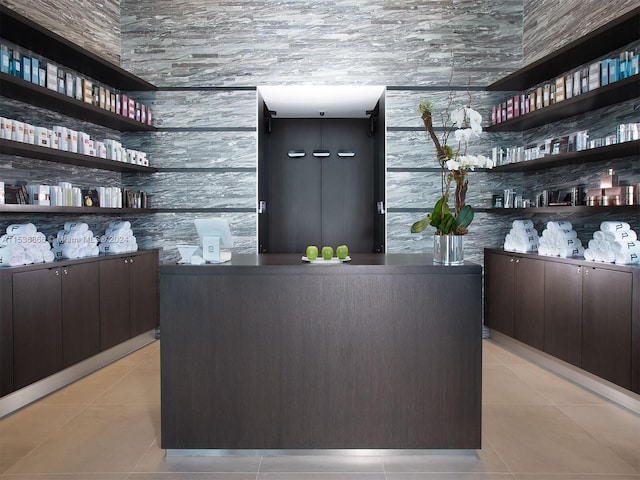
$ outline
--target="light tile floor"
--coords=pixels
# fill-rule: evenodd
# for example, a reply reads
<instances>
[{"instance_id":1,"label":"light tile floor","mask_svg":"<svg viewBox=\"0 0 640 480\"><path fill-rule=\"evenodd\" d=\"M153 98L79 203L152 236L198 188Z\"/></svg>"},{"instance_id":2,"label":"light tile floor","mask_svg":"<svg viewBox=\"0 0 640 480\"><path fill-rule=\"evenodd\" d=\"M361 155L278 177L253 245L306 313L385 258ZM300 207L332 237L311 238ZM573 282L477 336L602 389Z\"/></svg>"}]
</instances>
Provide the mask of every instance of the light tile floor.
<instances>
[{"instance_id":1,"label":"light tile floor","mask_svg":"<svg viewBox=\"0 0 640 480\"><path fill-rule=\"evenodd\" d=\"M166 457L158 444L160 428L159 342L154 343L0 421L0 480L365 480L640 480L640 417L546 371L488 340L484 340L483 371L483 448L474 454L378 455L294 455L288 456Z\"/></svg>"}]
</instances>

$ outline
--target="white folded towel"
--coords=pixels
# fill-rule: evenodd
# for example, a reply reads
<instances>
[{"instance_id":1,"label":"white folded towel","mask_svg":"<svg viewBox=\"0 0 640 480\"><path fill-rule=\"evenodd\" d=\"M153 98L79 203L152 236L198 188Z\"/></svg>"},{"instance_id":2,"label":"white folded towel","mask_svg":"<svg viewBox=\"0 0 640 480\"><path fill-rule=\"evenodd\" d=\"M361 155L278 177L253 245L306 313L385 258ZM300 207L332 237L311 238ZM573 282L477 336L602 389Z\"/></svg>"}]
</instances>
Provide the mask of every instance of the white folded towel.
<instances>
[{"instance_id":1,"label":"white folded towel","mask_svg":"<svg viewBox=\"0 0 640 480\"><path fill-rule=\"evenodd\" d=\"M593 233L593 239L597 240L598 241L604 241L605 239L605 234L603 231L599 230L598 230Z\"/></svg>"},{"instance_id":2,"label":"white folded towel","mask_svg":"<svg viewBox=\"0 0 640 480\"><path fill-rule=\"evenodd\" d=\"M89 228L88 224L83 222L66 222L64 225L64 230L69 231L76 231L85 232L90 229Z\"/></svg>"},{"instance_id":3,"label":"white folded towel","mask_svg":"<svg viewBox=\"0 0 640 480\"><path fill-rule=\"evenodd\" d=\"M604 232L614 232L624 230L630 230L630 226L629 223L625 222L603 221L600 225L600 230Z\"/></svg>"},{"instance_id":4,"label":"white folded towel","mask_svg":"<svg viewBox=\"0 0 640 480\"><path fill-rule=\"evenodd\" d=\"M622 252L615 255L615 264L633 264L640 263L640 253L628 252Z\"/></svg>"},{"instance_id":5,"label":"white folded towel","mask_svg":"<svg viewBox=\"0 0 640 480\"><path fill-rule=\"evenodd\" d=\"M108 226L109 229L114 229L125 228L130 229L132 224L128 221L115 221L109 223Z\"/></svg>"},{"instance_id":6,"label":"white folded towel","mask_svg":"<svg viewBox=\"0 0 640 480\"><path fill-rule=\"evenodd\" d=\"M517 229L522 228L529 229L533 229L534 227L532 220L528 219L519 219L517 220L513 220L512 225L513 228Z\"/></svg>"},{"instance_id":7,"label":"white folded towel","mask_svg":"<svg viewBox=\"0 0 640 480\"><path fill-rule=\"evenodd\" d=\"M55 256L53 251L49 250L49 251L43 253L43 262L49 263L47 262L52 262L55 260Z\"/></svg>"},{"instance_id":8,"label":"white folded towel","mask_svg":"<svg viewBox=\"0 0 640 480\"><path fill-rule=\"evenodd\" d=\"M37 229L33 223L27 223L25 224L13 224L9 225L6 229L6 234L35 234L37 231Z\"/></svg>"},{"instance_id":9,"label":"white folded towel","mask_svg":"<svg viewBox=\"0 0 640 480\"><path fill-rule=\"evenodd\" d=\"M572 230L572 224L568 221L551 221L547 223L547 228L551 230L556 230L554 229L563 230Z\"/></svg>"},{"instance_id":10,"label":"white folded towel","mask_svg":"<svg viewBox=\"0 0 640 480\"><path fill-rule=\"evenodd\" d=\"M568 247L559 250L559 256L563 258L580 257L584 255L585 251L585 249L581 246L573 247L575 248Z\"/></svg>"},{"instance_id":11,"label":"white folded towel","mask_svg":"<svg viewBox=\"0 0 640 480\"><path fill-rule=\"evenodd\" d=\"M618 240L627 241L633 241L637 240L637 233L633 230L622 230L614 232L608 232L604 233L605 239L610 242L613 242Z\"/></svg>"},{"instance_id":12,"label":"white folded towel","mask_svg":"<svg viewBox=\"0 0 640 480\"><path fill-rule=\"evenodd\" d=\"M585 260L589 261L593 261L595 260L595 256L592 250L590 249L586 249L584 252L584 256Z\"/></svg>"},{"instance_id":13,"label":"white folded towel","mask_svg":"<svg viewBox=\"0 0 640 480\"><path fill-rule=\"evenodd\" d=\"M575 230L569 229L554 229L552 234L558 238L563 238L568 239L573 238L577 238L577 233Z\"/></svg>"},{"instance_id":14,"label":"white folded towel","mask_svg":"<svg viewBox=\"0 0 640 480\"><path fill-rule=\"evenodd\" d=\"M133 232L130 228L120 227L122 228L114 229L108 228L105 232L105 236L110 237L128 237L133 236Z\"/></svg>"}]
</instances>

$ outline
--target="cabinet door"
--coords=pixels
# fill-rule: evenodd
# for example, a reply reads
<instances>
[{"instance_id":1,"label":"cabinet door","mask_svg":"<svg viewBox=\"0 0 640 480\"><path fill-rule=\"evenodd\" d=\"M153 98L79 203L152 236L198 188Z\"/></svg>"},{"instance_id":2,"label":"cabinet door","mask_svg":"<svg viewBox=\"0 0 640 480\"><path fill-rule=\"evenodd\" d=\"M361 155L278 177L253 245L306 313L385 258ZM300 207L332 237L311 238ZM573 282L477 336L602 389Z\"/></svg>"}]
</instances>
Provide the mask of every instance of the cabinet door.
<instances>
[{"instance_id":1,"label":"cabinet door","mask_svg":"<svg viewBox=\"0 0 640 480\"><path fill-rule=\"evenodd\" d=\"M631 333L632 317L632 273L585 267L583 279L583 343L582 368L627 389L631 389L631 353L632 337Z\"/></svg>"},{"instance_id":2,"label":"cabinet door","mask_svg":"<svg viewBox=\"0 0 640 480\"><path fill-rule=\"evenodd\" d=\"M515 259L511 256L487 252L485 255L485 323L488 327L513 337L514 331L513 315L514 307L514 265Z\"/></svg>"},{"instance_id":3,"label":"cabinet door","mask_svg":"<svg viewBox=\"0 0 640 480\"><path fill-rule=\"evenodd\" d=\"M513 282L514 296L513 326L514 330L514 338L538 349L543 349L544 325L544 280L545 262L538 260L522 257L516 257L515 262Z\"/></svg>"},{"instance_id":4,"label":"cabinet door","mask_svg":"<svg viewBox=\"0 0 640 480\"><path fill-rule=\"evenodd\" d=\"M581 366L582 334L582 267L549 261L545 266L544 283L545 287L544 298L545 311L544 326L544 351L554 356L579 367Z\"/></svg>"},{"instance_id":5,"label":"cabinet door","mask_svg":"<svg viewBox=\"0 0 640 480\"><path fill-rule=\"evenodd\" d=\"M54 373L62 369L62 327L61 284L60 269L55 268L16 273L13 276L14 374L14 389L19 389Z\"/></svg>"},{"instance_id":6,"label":"cabinet door","mask_svg":"<svg viewBox=\"0 0 640 480\"><path fill-rule=\"evenodd\" d=\"M153 329L158 326L158 308L157 285L158 280L157 257L156 253L146 253L144 254L131 257L129 261L130 269L130 319L131 323L130 334L132 337Z\"/></svg>"},{"instance_id":7,"label":"cabinet door","mask_svg":"<svg viewBox=\"0 0 640 480\"><path fill-rule=\"evenodd\" d=\"M62 317L63 367L67 367L94 355L100 352L100 325L98 263L89 263L60 267L62 280Z\"/></svg>"},{"instance_id":8,"label":"cabinet door","mask_svg":"<svg viewBox=\"0 0 640 480\"><path fill-rule=\"evenodd\" d=\"M129 263L127 258L115 258L101 261L99 268L100 296L100 349L104 350L130 339L130 306Z\"/></svg>"}]
</instances>

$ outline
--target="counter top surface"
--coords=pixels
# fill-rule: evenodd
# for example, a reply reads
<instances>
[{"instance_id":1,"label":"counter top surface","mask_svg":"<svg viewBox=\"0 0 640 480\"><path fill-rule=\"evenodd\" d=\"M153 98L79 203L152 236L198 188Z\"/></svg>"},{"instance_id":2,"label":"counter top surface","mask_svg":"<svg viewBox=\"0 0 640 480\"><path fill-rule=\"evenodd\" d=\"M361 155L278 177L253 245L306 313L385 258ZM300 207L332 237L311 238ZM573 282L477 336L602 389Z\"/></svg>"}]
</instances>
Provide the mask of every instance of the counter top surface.
<instances>
[{"instance_id":1,"label":"counter top surface","mask_svg":"<svg viewBox=\"0 0 640 480\"><path fill-rule=\"evenodd\" d=\"M439 273L472 274L483 271L480 265L470 262L457 266L444 266L434 264L432 254L352 254L350 262L326 264L304 262L301 254L234 254L229 262L218 264L192 265L188 264L165 264L161 266L160 273L175 275L183 274L198 275L218 274L242 271L246 269L256 270L248 267L258 267L266 272L273 273L280 271L301 273L314 272L326 274L341 274L373 272L408 272L413 269L418 269L422 272Z\"/></svg>"}]
</instances>

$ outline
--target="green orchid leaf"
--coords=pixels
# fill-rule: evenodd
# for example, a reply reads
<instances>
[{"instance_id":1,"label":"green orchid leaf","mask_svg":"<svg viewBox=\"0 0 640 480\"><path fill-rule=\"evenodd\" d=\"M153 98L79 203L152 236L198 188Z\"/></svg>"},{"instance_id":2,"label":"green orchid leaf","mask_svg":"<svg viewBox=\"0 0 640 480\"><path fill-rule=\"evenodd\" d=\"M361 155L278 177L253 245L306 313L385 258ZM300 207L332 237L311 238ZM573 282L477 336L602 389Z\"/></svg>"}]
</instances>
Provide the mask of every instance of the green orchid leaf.
<instances>
[{"instance_id":1,"label":"green orchid leaf","mask_svg":"<svg viewBox=\"0 0 640 480\"><path fill-rule=\"evenodd\" d=\"M420 220L415 222L411 227L411 233L419 233L423 231L429 226L431 222L431 218L429 214L426 217Z\"/></svg>"},{"instance_id":2,"label":"green orchid leaf","mask_svg":"<svg viewBox=\"0 0 640 480\"><path fill-rule=\"evenodd\" d=\"M438 229L441 223L447 215L450 215L450 210L448 204L443 195L436 203L430 215L431 217L431 225Z\"/></svg>"},{"instance_id":3,"label":"green orchid leaf","mask_svg":"<svg viewBox=\"0 0 640 480\"><path fill-rule=\"evenodd\" d=\"M447 235L452 234L450 233L456 229L457 223L455 217L448 212L443 218L439 229L441 233Z\"/></svg>"},{"instance_id":4,"label":"green orchid leaf","mask_svg":"<svg viewBox=\"0 0 640 480\"><path fill-rule=\"evenodd\" d=\"M458 226L464 227L468 227L471 223L474 217L474 212L473 208L469 205L465 205L460 211L457 217L457 222Z\"/></svg>"}]
</instances>

